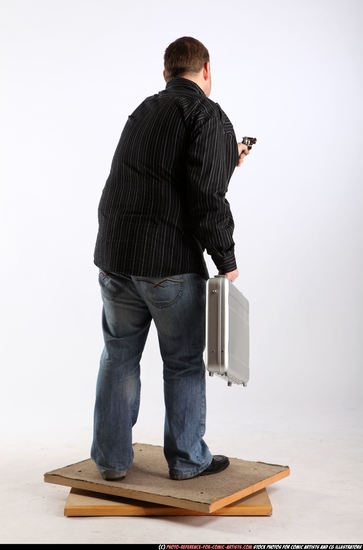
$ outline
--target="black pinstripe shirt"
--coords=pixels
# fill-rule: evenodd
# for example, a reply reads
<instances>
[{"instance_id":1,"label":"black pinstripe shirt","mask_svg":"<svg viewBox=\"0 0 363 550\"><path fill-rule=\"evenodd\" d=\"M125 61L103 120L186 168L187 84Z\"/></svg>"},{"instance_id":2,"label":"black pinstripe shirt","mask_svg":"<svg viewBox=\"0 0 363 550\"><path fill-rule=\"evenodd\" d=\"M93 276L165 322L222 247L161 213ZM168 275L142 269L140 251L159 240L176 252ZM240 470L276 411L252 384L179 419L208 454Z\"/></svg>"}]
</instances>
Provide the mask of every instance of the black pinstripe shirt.
<instances>
[{"instance_id":1,"label":"black pinstripe shirt","mask_svg":"<svg viewBox=\"0 0 363 550\"><path fill-rule=\"evenodd\" d=\"M238 163L238 148L236 136L231 122L218 104L208 98L200 87L191 79L176 77L166 83L165 89L145 99L128 117L114 154L109 175L103 190L98 209L99 226L94 253L94 264L107 271L146 276L164 276L192 272L198 273L208 280L209 275L203 254L205 248L218 269L223 273L236 269L233 234L234 223L229 203L225 197L231 176Z\"/></svg>"}]
</instances>

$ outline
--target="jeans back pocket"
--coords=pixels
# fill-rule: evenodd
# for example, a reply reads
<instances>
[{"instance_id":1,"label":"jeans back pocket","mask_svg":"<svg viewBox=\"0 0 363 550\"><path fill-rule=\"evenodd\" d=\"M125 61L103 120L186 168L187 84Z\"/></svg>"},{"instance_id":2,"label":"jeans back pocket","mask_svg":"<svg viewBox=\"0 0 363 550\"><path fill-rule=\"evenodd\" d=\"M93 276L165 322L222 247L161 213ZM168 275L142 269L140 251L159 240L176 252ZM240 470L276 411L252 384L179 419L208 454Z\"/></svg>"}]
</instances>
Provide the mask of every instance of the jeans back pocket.
<instances>
[{"instance_id":1,"label":"jeans back pocket","mask_svg":"<svg viewBox=\"0 0 363 550\"><path fill-rule=\"evenodd\" d=\"M181 297L184 287L183 275L175 275L168 277L143 277L139 276L133 277L136 284L144 297L145 300L148 301L157 308L164 308L172 305Z\"/></svg>"}]
</instances>

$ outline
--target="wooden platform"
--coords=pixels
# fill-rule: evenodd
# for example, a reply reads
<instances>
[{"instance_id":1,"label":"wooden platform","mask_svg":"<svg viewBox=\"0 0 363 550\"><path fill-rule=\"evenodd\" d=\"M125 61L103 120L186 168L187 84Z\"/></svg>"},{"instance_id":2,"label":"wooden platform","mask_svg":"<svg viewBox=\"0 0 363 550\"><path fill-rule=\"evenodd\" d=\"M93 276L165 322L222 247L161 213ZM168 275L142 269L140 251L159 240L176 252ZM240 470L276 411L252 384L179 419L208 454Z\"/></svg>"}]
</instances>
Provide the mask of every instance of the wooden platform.
<instances>
[{"instance_id":1,"label":"wooden platform","mask_svg":"<svg viewBox=\"0 0 363 550\"><path fill-rule=\"evenodd\" d=\"M123 497L201 512L209 514L238 501L289 475L290 471L288 466L257 461L251 461L235 458L230 458L230 465L223 471L215 475L201 476L184 480L173 480L169 478L168 467L163 452L163 447L154 445L135 443L133 447L134 451L134 461L127 473L126 478L118 481L107 481L102 479L93 460L89 459L44 473L44 481L93 492Z\"/></svg>"},{"instance_id":2,"label":"wooden platform","mask_svg":"<svg viewBox=\"0 0 363 550\"><path fill-rule=\"evenodd\" d=\"M202 515L239 516L270 516L272 513L272 506L266 489L265 488L234 503L228 505L212 513L201 512L193 510L154 503L140 501L123 497L113 496L72 488L67 499L64 509L64 516L159 516L179 516Z\"/></svg>"}]
</instances>

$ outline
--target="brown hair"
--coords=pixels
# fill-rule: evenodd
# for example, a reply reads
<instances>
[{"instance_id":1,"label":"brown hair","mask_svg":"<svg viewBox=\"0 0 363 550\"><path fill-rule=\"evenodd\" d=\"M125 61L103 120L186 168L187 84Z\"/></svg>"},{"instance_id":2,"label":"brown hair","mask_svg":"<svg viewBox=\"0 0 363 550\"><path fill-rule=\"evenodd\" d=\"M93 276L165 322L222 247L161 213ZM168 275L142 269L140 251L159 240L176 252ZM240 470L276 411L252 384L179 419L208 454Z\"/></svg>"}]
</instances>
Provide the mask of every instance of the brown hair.
<instances>
[{"instance_id":1,"label":"brown hair","mask_svg":"<svg viewBox=\"0 0 363 550\"><path fill-rule=\"evenodd\" d=\"M202 68L204 63L210 60L207 48L198 40L192 37L185 36L175 40L165 49L164 57L165 79L168 81L173 78L188 73L198 73Z\"/></svg>"}]
</instances>

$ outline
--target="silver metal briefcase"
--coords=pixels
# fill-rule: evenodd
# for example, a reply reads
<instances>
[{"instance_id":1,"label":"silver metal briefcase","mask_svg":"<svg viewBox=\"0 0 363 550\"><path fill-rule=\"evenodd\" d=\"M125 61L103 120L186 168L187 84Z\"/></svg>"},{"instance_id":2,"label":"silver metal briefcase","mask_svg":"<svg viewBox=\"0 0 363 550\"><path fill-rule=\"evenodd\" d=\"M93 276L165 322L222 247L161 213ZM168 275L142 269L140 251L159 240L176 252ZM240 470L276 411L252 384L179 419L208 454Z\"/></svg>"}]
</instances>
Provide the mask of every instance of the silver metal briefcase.
<instances>
[{"instance_id":1,"label":"silver metal briefcase","mask_svg":"<svg viewBox=\"0 0 363 550\"><path fill-rule=\"evenodd\" d=\"M204 353L204 361L210 376L217 374L226 378L229 387L233 383L247 385L249 378L249 301L225 275L217 275L208 279L206 287L206 343Z\"/></svg>"}]
</instances>

